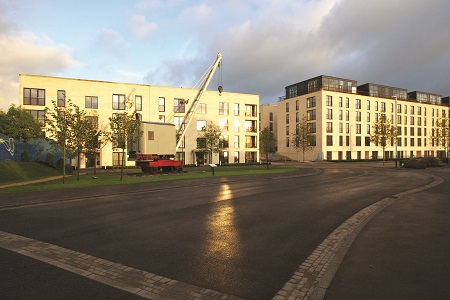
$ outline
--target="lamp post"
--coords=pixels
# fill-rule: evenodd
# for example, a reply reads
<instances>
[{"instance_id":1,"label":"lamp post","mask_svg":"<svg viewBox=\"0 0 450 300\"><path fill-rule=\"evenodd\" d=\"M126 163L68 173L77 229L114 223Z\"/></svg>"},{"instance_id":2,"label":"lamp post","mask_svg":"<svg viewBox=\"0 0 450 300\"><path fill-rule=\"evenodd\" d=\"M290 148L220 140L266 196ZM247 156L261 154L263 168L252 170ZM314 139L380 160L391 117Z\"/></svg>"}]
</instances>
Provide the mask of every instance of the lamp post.
<instances>
[{"instance_id":1,"label":"lamp post","mask_svg":"<svg viewBox=\"0 0 450 300\"><path fill-rule=\"evenodd\" d=\"M395 112L394 122L395 130L395 142L394 146L395 162L395 168L399 167L398 166L398 154L397 150L398 138L397 118L398 109L397 108L397 96L393 96L393 97L395 100L395 108L394 106Z\"/></svg>"}]
</instances>

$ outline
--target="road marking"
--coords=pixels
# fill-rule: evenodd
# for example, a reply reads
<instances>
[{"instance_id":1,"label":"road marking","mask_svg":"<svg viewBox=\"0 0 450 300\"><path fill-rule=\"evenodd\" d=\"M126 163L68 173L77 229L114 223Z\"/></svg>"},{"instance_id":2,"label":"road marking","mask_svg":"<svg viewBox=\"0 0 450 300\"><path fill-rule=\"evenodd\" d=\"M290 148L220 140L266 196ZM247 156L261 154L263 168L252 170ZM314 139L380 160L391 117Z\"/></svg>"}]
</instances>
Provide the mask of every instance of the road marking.
<instances>
[{"instance_id":1,"label":"road marking","mask_svg":"<svg viewBox=\"0 0 450 300\"><path fill-rule=\"evenodd\" d=\"M353 241L359 233L370 220L382 210L398 200L408 195L428 189L438 185L444 182L443 178L427 174L435 180L429 184L403 192L381 200L363 209L348 219L332 232L309 256L299 267L292 277L287 281L283 287L273 298L273 300L296 299L308 299L319 300L324 298L326 291Z\"/></svg>"},{"instance_id":2,"label":"road marking","mask_svg":"<svg viewBox=\"0 0 450 300\"><path fill-rule=\"evenodd\" d=\"M102 283L148 299L242 299L237 297L208 289L199 287L130 267L86 254L75 251L10 233L0 231L0 247L46 263L71 272Z\"/></svg>"}]
</instances>

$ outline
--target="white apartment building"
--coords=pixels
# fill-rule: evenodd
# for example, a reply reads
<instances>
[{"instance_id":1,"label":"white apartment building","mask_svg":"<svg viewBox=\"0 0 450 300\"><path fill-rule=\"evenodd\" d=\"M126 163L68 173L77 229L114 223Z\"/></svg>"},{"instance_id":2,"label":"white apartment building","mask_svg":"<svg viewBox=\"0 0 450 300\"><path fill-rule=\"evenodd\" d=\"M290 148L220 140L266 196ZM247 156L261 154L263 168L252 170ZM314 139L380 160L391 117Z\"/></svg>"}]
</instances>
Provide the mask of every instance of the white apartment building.
<instances>
[{"instance_id":1,"label":"white apartment building","mask_svg":"<svg viewBox=\"0 0 450 300\"><path fill-rule=\"evenodd\" d=\"M99 126L109 129L109 118L114 114L124 112L126 99L130 98L134 101L135 109L143 121L172 123L176 125L180 125L190 104L195 98L198 91L194 89L169 87L127 83L90 80L33 75L19 74L20 85L19 90L20 105L30 112L37 119L45 122L45 109L53 109L52 100L56 101L58 106L65 106L68 99L98 121ZM185 164L234 163L254 162L259 161L258 141L259 137L258 118L259 95L223 92L219 95L217 91L206 90L190 125L186 130L184 146L176 153L178 158L184 160ZM220 126L225 146L221 154L213 154L213 161L209 163L207 153L197 150L197 139L206 125L211 123ZM82 156L81 166L90 167L95 163L99 166L108 166L119 165L121 160L121 150L113 148L112 144L108 144L97 154L96 158ZM135 162L128 162L132 166Z\"/></svg>"},{"instance_id":2,"label":"white apartment building","mask_svg":"<svg viewBox=\"0 0 450 300\"><path fill-rule=\"evenodd\" d=\"M369 159L378 159L383 157L382 148L370 142L370 137L373 123L383 114L397 126L399 134L396 145L398 158L430 156L445 157L445 149L441 146L437 146L431 138L434 126L439 117L448 117L450 113L448 97L444 98L440 95L415 91L409 93L404 89L369 83L358 86L356 80L352 80L327 76L319 76L286 87L286 95L277 102L277 136L278 154L297 160L302 157L292 143L292 139L297 123L304 115L307 119L309 128L316 138L312 140L315 144L313 151L305 153L305 161ZM385 158L395 158L395 146L385 148ZM266 119L267 115L260 118Z\"/></svg>"}]
</instances>

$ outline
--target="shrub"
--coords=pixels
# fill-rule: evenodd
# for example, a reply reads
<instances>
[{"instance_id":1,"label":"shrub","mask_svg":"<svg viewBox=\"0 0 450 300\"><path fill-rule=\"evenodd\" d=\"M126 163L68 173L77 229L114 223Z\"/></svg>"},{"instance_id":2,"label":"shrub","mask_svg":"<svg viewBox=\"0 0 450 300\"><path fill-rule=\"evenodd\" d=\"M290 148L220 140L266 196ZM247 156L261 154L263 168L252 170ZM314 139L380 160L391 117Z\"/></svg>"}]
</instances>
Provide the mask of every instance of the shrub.
<instances>
[{"instance_id":1,"label":"shrub","mask_svg":"<svg viewBox=\"0 0 450 300\"><path fill-rule=\"evenodd\" d=\"M21 161L24 162L30 162L30 160L28 152L24 150L21 154Z\"/></svg>"}]
</instances>

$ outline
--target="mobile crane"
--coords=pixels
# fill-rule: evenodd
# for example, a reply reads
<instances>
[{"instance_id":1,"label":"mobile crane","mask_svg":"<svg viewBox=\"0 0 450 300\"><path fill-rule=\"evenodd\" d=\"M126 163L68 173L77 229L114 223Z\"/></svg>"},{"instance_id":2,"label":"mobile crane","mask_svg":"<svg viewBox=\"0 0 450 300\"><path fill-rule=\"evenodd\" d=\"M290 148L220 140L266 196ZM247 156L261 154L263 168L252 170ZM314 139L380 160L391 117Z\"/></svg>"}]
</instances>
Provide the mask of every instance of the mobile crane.
<instances>
[{"instance_id":1,"label":"mobile crane","mask_svg":"<svg viewBox=\"0 0 450 300\"><path fill-rule=\"evenodd\" d=\"M175 154L181 146L187 130L191 122L199 104L213 76L215 71L220 65L222 56L219 52L216 58L205 74L195 98L190 105L188 110L178 128L173 124L169 123L155 122L147 122L141 121L139 130L143 131L143 136L140 138L137 151L130 151L128 160L136 162L136 166L140 166L144 173L152 173L158 171L181 171L183 162L180 160L175 160ZM220 96L223 89L221 85L218 88Z\"/></svg>"}]
</instances>

